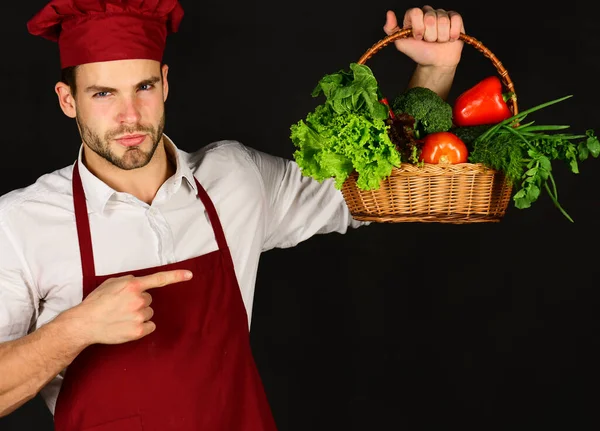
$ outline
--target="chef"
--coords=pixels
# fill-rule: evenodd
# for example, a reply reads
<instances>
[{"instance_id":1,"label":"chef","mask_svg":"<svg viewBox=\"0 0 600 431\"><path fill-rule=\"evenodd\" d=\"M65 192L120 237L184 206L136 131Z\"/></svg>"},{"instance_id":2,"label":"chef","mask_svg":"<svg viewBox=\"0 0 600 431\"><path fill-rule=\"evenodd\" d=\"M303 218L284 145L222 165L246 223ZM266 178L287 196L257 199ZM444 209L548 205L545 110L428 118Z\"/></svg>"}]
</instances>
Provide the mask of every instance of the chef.
<instances>
[{"instance_id":1,"label":"chef","mask_svg":"<svg viewBox=\"0 0 600 431\"><path fill-rule=\"evenodd\" d=\"M209 143L192 153L179 149L165 133L165 103L169 94L168 67L162 60L168 34L176 32L185 13L178 0L52 0L28 21L29 32L58 43L63 78L54 86L60 108L77 125L82 142L72 164L42 176L33 184L0 196L0 415L7 415L40 392L54 416L56 431L89 430L275 431L276 427L251 351L249 339L250 320L259 256L269 249L292 247L318 233L345 232L362 224L352 219L340 193L329 181L319 183L303 175L293 161L272 156L232 140ZM414 39L396 42L398 48L418 63L410 84L426 86L446 96L463 48L457 34L464 30L459 13L426 7L407 10L403 24L414 27ZM399 29L394 12L388 12L384 29L388 35ZM51 135L43 145L68 145ZM200 88L191 90L191 97L203 98Z\"/></svg>"}]
</instances>

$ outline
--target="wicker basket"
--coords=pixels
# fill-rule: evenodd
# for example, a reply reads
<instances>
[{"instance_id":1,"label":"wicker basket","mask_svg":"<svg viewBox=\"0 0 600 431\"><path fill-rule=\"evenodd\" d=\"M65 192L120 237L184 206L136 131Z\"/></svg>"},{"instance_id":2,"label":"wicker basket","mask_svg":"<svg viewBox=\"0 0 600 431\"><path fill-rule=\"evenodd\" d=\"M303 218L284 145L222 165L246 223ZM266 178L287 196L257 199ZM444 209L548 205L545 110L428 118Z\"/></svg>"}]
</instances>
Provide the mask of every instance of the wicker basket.
<instances>
[{"instance_id":1,"label":"wicker basket","mask_svg":"<svg viewBox=\"0 0 600 431\"><path fill-rule=\"evenodd\" d=\"M379 190L360 190L356 184L358 173L352 172L344 183L341 190L347 205L353 217L358 220L376 222L430 222L458 224L480 222L499 222L504 215L512 194L512 186L503 173L496 171L481 164L464 163L450 165L426 164L422 167L403 162L400 167L393 168L391 175L382 181ZM491 61L496 68L503 84L514 96L506 102L514 116L518 113L514 86L506 70L492 52L471 36L461 34L460 39L475 48ZM381 40L371 47L357 62L362 65L377 52L397 39L412 36L411 28L405 28Z\"/></svg>"}]
</instances>

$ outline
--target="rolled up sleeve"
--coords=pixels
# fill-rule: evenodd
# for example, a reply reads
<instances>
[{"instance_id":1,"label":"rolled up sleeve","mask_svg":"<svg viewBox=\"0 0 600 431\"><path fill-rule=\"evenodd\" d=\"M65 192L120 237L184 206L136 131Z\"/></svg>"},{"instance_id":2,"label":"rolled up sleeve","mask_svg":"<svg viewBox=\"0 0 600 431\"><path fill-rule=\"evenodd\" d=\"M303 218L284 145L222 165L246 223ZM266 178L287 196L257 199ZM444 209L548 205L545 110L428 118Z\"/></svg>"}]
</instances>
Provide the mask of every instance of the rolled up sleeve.
<instances>
[{"instance_id":1,"label":"rolled up sleeve","mask_svg":"<svg viewBox=\"0 0 600 431\"><path fill-rule=\"evenodd\" d=\"M34 287L23 259L16 248L14 243L11 239L10 233L6 226L0 220L0 342L10 341L21 337L27 334L35 321L39 304L39 295Z\"/></svg>"}]
</instances>

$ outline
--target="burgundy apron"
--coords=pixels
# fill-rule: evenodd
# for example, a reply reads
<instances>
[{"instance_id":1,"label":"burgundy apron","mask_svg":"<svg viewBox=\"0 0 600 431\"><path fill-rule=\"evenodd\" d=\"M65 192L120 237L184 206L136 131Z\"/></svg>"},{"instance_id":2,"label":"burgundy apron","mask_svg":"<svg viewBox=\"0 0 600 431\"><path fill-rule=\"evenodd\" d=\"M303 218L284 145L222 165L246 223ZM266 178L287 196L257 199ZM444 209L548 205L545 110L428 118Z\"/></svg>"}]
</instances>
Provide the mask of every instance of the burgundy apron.
<instances>
[{"instance_id":1,"label":"burgundy apron","mask_svg":"<svg viewBox=\"0 0 600 431\"><path fill-rule=\"evenodd\" d=\"M142 339L115 345L94 344L81 352L67 369L57 401L54 417L55 431L230 431L276 431L276 426L251 351L247 315L235 275L232 258L215 208L208 195L196 179L198 196L206 208L218 245L216 251L180 262L146 269L103 276L96 276L85 196L76 162L73 174L73 195L83 273L83 298L108 278L129 274L140 276L172 269L188 269L194 273L193 279L151 290L156 330Z\"/></svg>"}]
</instances>

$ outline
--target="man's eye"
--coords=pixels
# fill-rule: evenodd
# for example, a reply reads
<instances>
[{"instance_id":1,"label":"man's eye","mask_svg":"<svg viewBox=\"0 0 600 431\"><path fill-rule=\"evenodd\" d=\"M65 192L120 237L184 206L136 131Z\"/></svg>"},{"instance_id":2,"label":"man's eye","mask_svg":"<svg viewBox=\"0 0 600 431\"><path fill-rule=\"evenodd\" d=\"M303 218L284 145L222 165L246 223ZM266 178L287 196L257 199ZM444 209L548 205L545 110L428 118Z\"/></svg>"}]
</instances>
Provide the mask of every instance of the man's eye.
<instances>
[{"instance_id":1,"label":"man's eye","mask_svg":"<svg viewBox=\"0 0 600 431\"><path fill-rule=\"evenodd\" d=\"M95 93L93 97L98 98L102 98L107 97L110 93L106 91L102 92Z\"/></svg>"},{"instance_id":2,"label":"man's eye","mask_svg":"<svg viewBox=\"0 0 600 431\"><path fill-rule=\"evenodd\" d=\"M140 90L146 91L151 89L155 86L152 84L145 84L141 86L140 85Z\"/></svg>"}]
</instances>

